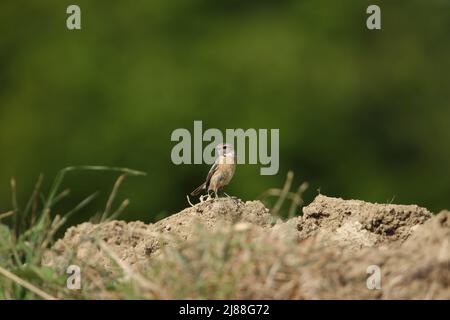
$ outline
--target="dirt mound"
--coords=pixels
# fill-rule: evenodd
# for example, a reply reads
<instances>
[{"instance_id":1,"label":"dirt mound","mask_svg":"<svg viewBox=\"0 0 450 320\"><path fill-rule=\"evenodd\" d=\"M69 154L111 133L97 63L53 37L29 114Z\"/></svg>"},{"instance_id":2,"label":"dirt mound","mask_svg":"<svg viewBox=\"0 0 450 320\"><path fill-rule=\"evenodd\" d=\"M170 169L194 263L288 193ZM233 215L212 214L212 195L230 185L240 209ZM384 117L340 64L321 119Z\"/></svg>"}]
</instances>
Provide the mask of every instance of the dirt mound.
<instances>
[{"instance_id":1,"label":"dirt mound","mask_svg":"<svg viewBox=\"0 0 450 320\"><path fill-rule=\"evenodd\" d=\"M305 250L304 257L312 261L311 265L303 271L303 283L305 298L312 299L450 299L450 225L450 212L446 211L434 216L423 224L412 228L410 237L404 241L392 242L385 243L379 246L367 247L357 250L341 251L332 246L324 245L319 236L315 236L302 242ZM380 290L368 290L367 283L369 277L368 268L380 268Z\"/></svg>"},{"instance_id":2,"label":"dirt mound","mask_svg":"<svg viewBox=\"0 0 450 320\"><path fill-rule=\"evenodd\" d=\"M250 201L244 202L240 199L224 198L220 198L212 201L206 201L184 210L177 214L172 215L155 223L156 230L161 232L170 231L186 241L193 233L195 227L200 224L208 230L212 231L221 228L225 225L233 224L237 222L245 222L264 227L270 227L275 221L274 217L270 214L268 209L259 201Z\"/></svg>"},{"instance_id":3,"label":"dirt mound","mask_svg":"<svg viewBox=\"0 0 450 320\"><path fill-rule=\"evenodd\" d=\"M270 227L275 220L266 207L260 201L250 201L244 202L238 199L226 198L221 198L216 200L203 202L157 222L149 225L139 221L127 223L123 221L112 221L100 224L85 223L69 228L64 237L56 242L52 249L44 255L43 265L56 267L60 270L65 270L69 264L74 263L99 268L107 272L112 270L112 262L109 256L98 247L98 240L104 241L118 256L122 261L137 268L145 267L148 260L158 252L162 245L175 244L189 239L201 228L211 231L240 221L264 227Z\"/></svg>"},{"instance_id":4,"label":"dirt mound","mask_svg":"<svg viewBox=\"0 0 450 320\"><path fill-rule=\"evenodd\" d=\"M100 224L85 223L69 228L66 232L64 238L57 241L54 245L51 251L45 253L43 259L43 264L49 266L55 267L59 270L64 270L71 264L81 265L91 267L100 271L98 272L108 272L113 270L114 263L106 253L102 251L98 245L98 241L104 241L118 256L122 260L132 266L136 265L136 268L160 248L160 236L156 234L153 226L145 224L139 221L127 223L123 221L112 221Z\"/></svg>"},{"instance_id":5,"label":"dirt mound","mask_svg":"<svg viewBox=\"0 0 450 320\"><path fill-rule=\"evenodd\" d=\"M321 237L323 241L327 241L352 247L362 247L385 243L399 240L404 241L410 236L413 227L424 222L431 217L431 213L427 209L412 205L375 204L366 202L359 200L346 200L318 195L311 204L303 208L303 216L299 217L297 225L300 239L305 239L315 235Z\"/></svg>"},{"instance_id":6,"label":"dirt mound","mask_svg":"<svg viewBox=\"0 0 450 320\"><path fill-rule=\"evenodd\" d=\"M385 298L394 299L415 299L419 298L428 299L450 299L450 211L443 211L422 225L417 227L417 229L407 241L400 247L393 250L387 254L385 254L386 268L385 272L390 275L386 285L386 291Z\"/></svg>"},{"instance_id":7,"label":"dirt mound","mask_svg":"<svg viewBox=\"0 0 450 320\"><path fill-rule=\"evenodd\" d=\"M150 225L138 222L113 221L97 225L86 223L70 228L45 256L43 264L63 269L73 263L81 264L97 272L92 283L112 275L117 279L117 270L111 256L126 264L122 268L132 268L152 281L150 288L140 288L138 297L147 298L299 299L426 299L431 298L450 299L450 211L444 211L434 216L426 209L413 205L374 204L356 200L345 200L319 195L311 204L303 208L303 216L284 221L274 218L261 202L224 198L203 202ZM380 270L379 288L368 286L369 273ZM101 298L106 296L93 290L90 297ZM102 242L112 251L106 253L98 241ZM109 298L124 298L115 291Z\"/></svg>"}]
</instances>

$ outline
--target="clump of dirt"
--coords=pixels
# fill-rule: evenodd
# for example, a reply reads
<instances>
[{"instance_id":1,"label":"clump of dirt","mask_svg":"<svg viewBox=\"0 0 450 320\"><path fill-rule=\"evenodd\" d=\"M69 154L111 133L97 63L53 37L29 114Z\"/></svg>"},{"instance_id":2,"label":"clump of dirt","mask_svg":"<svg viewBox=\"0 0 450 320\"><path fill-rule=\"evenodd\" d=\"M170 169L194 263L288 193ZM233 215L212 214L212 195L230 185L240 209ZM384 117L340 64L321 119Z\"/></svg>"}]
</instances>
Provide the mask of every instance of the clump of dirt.
<instances>
[{"instance_id":1,"label":"clump of dirt","mask_svg":"<svg viewBox=\"0 0 450 320\"><path fill-rule=\"evenodd\" d=\"M85 223L69 228L66 232L63 238L58 240L54 245L52 249L44 254L43 261L44 265L55 267L59 270L64 270L71 264L83 265L97 269L101 272L108 272L113 270L114 263L108 255L99 247L98 242L103 241L116 253L121 260L132 266L136 265L136 267L145 262L148 257L159 249L161 238L155 231L153 225L147 225L139 221L127 223L123 221L112 221L99 224Z\"/></svg>"},{"instance_id":2,"label":"clump of dirt","mask_svg":"<svg viewBox=\"0 0 450 320\"><path fill-rule=\"evenodd\" d=\"M196 226L200 224L208 230L212 231L221 228L225 225L233 224L239 221L253 224L264 227L270 227L275 221L274 217L270 214L268 209L259 201L250 201L244 202L240 199L228 198L218 198L218 199L203 202L168 217L155 223L156 230L163 232L170 231L186 241L194 232Z\"/></svg>"},{"instance_id":3,"label":"clump of dirt","mask_svg":"<svg viewBox=\"0 0 450 320\"><path fill-rule=\"evenodd\" d=\"M384 297L390 299L450 299L450 211L443 211L419 227L401 247L394 249L385 255L386 266L385 271L389 276L386 285L386 293Z\"/></svg>"},{"instance_id":4,"label":"clump of dirt","mask_svg":"<svg viewBox=\"0 0 450 320\"><path fill-rule=\"evenodd\" d=\"M117 279L117 261L128 275L130 269L151 279L151 289L141 288L137 296L147 298L296 299L450 299L450 211L445 211L433 216L427 209L412 205L375 204L357 200L346 200L319 195L311 204L303 208L303 215L284 221L273 217L261 202L224 198L203 202L150 225L139 222L112 221L100 224L86 223L70 228L45 256L42 263L64 270L69 264L78 263L96 271L91 283L110 277ZM380 270L380 276L376 286L371 288L371 273ZM105 298L104 291L91 291L91 298ZM108 298L124 298L117 291Z\"/></svg>"},{"instance_id":5,"label":"clump of dirt","mask_svg":"<svg viewBox=\"0 0 450 320\"><path fill-rule=\"evenodd\" d=\"M344 200L340 198L333 198L321 195L318 195L311 204L303 208L303 216L299 217L297 225L300 239L305 239L315 235L321 237L323 241L327 241L352 247L370 247L377 244L386 243L399 240L404 241L410 236L413 227L424 222L431 217L431 213L427 209L414 205L375 204L366 202L359 200Z\"/></svg>"},{"instance_id":6,"label":"clump of dirt","mask_svg":"<svg viewBox=\"0 0 450 320\"><path fill-rule=\"evenodd\" d=\"M450 211L444 211L431 218L422 225L417 225L413 230L410 237L402 243L392 243L375 247L367 247L360 250L340 252L331 246L318 250L310 243L305 244L305 256L313 261L311 266L305 270L307 275L303 277L303 285L306 299L446 299L450 299ZM369 272L374 272L374 267L380 271L380 288L368 289Z\"/></svg>"}]
</instances>

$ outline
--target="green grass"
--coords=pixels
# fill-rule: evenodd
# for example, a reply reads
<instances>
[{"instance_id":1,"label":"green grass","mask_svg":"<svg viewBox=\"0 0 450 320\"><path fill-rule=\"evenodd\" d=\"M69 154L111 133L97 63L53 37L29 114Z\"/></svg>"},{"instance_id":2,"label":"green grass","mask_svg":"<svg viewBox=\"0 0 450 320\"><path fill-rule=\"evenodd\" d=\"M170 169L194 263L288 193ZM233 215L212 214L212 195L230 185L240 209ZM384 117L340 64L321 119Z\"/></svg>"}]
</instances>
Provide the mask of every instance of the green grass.
<instances>
[{"instance_id":1,"label":"green grass","mask_svg":"<svg viewBox=\"0 0 450 320\"><path fill-rule=\"evenodd\" d=\"M103 211L97 215L97 221L102 222L115 219L122 213L129 203L128 199L124 200L115 210L113 204L120 186L125 178L129 176L145 176L144 172L124 168L100 166L76 166L63 169L56 176L47 195L43 194L42 188L43 176L39 177L28 201L22 210L17 200L16 180L11 178L11 194L12 210L5 213L0 213L0 299L34 299L38 298L47 299L66 297L71 297L74 293L68 291L65 284L67 275L59 273L55 270L41 265L41 260L45 251L53 244L56 232L65 226L68 220L74 215L84 209L96 198L97 192L88 196L72 209L64 214L54 214L52 210L58 202L69 196L70 192L66 190L61 191L61 186L65 176L70 172L91 170L96 171L116 172L120 174Z\"/></svg>"}]
</instances>

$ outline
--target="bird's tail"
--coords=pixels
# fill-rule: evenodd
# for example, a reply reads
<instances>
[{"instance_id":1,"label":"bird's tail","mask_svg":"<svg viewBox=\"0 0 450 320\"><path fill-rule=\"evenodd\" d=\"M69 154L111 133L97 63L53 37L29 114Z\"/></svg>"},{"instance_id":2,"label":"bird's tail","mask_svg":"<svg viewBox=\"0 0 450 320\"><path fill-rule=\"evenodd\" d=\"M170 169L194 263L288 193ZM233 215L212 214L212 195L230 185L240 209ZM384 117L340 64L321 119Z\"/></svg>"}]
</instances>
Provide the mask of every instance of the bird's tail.
<instances>
[{"instance_id":1,"label":"bird's tail","mask_svg":"<svg viewBox=\"0 0 450 320\"><path fill-rule=\"evenodd\" d=\"M202 184L193 191L192 191L190 195L193 196L197 195L203 190L206 188L206 184L204 183Z\"/></svg>"}]
</instances>

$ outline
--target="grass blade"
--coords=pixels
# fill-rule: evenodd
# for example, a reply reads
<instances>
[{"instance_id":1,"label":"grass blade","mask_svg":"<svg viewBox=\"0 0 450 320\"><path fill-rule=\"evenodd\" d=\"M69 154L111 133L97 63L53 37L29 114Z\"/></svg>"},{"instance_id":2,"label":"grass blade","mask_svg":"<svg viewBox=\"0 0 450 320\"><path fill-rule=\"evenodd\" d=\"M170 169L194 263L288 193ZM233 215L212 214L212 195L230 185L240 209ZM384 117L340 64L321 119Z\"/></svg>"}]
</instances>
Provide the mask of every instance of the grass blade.
<instances>
[{"instance_id":1,"label":"grass blade","mask_svg":"<svg viewBox=\"0 0 450 320\"><path fill-rule=\"evenodd\" d=\"M28 282L24 280L12 273L7 270L0 267L0 274L16 283L32 292L38 296L46 300L57 300L56 298L40 289Z\"/></svg>"},{"instance_id":2,"label":"grass blade","mask_svg":"<svg viewBox=\"0 0 450 320\"><path fill-rule=\"evenodd\" d=\"M101 222L105 221L111 211L112 205L117 194L118 190L123 182L127 175L128 174L123 174L119 176L119 177L116 181L113 187L113 189L109 197L104 211L101 217L100 222Z\"/></svg>"},{"instance_id":3,"label":"grass blade","mask_svg":"<svg viewBox=\"0 0 450 320\"><path fill-rule=\"evenodd\" d=\"M98 166L84 165L86 166L75 166L67 167L59 171L54 181L50 190L49 196L47 199L44 210L49 210L53 203L54 199L65 176L67 172L79 170L84 171L82 170L93 171L110 171L119 172L133 176L144 176L147 174L144 172L127 168L118 167Z\"/></svg>"}]
</instances>

